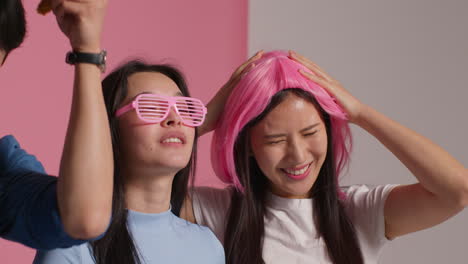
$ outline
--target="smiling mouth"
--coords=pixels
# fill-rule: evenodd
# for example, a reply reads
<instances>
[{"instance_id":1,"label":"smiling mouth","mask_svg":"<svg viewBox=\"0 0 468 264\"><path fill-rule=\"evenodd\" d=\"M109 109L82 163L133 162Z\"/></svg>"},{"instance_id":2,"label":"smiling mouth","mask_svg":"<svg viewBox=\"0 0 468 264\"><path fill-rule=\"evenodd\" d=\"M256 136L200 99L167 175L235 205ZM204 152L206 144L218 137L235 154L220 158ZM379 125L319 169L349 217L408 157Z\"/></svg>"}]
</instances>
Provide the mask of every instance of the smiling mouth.
<instances>
[{"instance_id":1,"label":"smiling mouth","mask_svg":"<svg viewBox=\"0 0 468 264\"><path fill-rule=\"evenodd\" d=\"M164 143L176 143L183 144L183 143L182 139L181 139L177 137L172 137L171 138L167 138L161 142Z\"/></svg>"},{"instance_id":2,"label":"smiling mouth","mask_svg":"<svg viewBox=\"0 0 468 264\"><path fill-rule=\"evenodd\" d=\"M306 178L309 174L311 167L311 165L313 162L310 163L305 165L297 168L282 168L281 171L287 176L295 180L300 180Z\"/></svg>"},{"instance_id":3,"label":"smiling mouth","mask_svg":"<svg viewBox=\"0 0 468 264\"><path fill-rule=\"evenodd\" d=\"M177 147L182 146L186 144L186 139L185 135L181 132L175 131L167 133L160 139L160 143L164 146L172 146Z\"/></svg>"}]
</instances>

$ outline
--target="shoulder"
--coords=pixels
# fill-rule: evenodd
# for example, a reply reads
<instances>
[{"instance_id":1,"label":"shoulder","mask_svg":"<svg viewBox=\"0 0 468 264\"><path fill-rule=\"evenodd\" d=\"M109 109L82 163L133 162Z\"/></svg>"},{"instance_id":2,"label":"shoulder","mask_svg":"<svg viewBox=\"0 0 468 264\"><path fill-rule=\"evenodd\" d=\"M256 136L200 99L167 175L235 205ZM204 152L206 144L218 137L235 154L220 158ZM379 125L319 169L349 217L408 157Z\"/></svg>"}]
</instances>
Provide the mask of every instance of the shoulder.
<instances>
[{"instance_id":1,"label":"shoulder","mask_svg":"<svg viewBox=\"0 0 468 264\"><path fill-rule=\"evenodd\" d=\"M204 186L194 187L194 195L198 197L200 199L209 199L216 198L224 200L230 199L232 194L233 189L231 187L221 188L216 188Z\"/></svg>"},{"instance_id":2,"label":"shoulder","mask_svg":"<svg viewBox=\"0 0 468 264\"><path fill-rule=\"evenodd\" d=\"M226 219L230 206L233 189L231 188L219 189L207 187L198 187L194 189L193 202L193 210L195 217L197 223L209 227L215 234L220 241L224 241L224 235Z\"/></svg>"},{"instance_id":3,"label":"shoulder","mask_svg":"<svg viewBox=\"0 0 468 264\"><path fill-rule=\"evenodd\" d=\"M199 224L198 220L203 220L203 215L208 214L218 214L226 212L230 207L232 192L232 188L227 188L221 189L209 187L195 187L193 195L193 205L196 219Z\"/></svg>"},{"instance_id":4,"label":"shoulder","mask_svg":"<svg viewBox=\"0 0 468 264\"><path fill-rule=\"evenodd\" d=\"M385 202L390 192L398 185L389 184L387 185L379 185L375 186L369 185L354 185L341 187L341 190L345 193L345 197L343 201L344 206L348 214L353 222L372 221L377 217L383 216Z\"/></svg>"},{"instance_id":5,"label":"shoulder","mask_svg":"<svg viewBox=\"0 0 468 264\"><path fill-rule=\"evenodd\" d=\"M225 257L225 253L224 248L221 242L218 238L213 232L212 230L207 227L201 226L202 230L203 228L204 237L207 241L207 245L209 245L211 249L210 251L214 254L212 255L221 261L222 259L224 264Z\"/></svg>"},{"instance_id":6,"label":"shoulder","mask_svg":"<svg viewBox=\"0 0 468 264\"><path fill-rule=\"evenodd\" d=\"M224 249L221 243L210 228L197 224L192 223L184 219L175 216L175 224L177 225L174 229L177 233L181 233L187 245L192 245L190 250L193 251L195 250L194 254L199 254L207 256L212 256L218 259L224 259Z\"/></svg>"},{"instance_id":7,"label":"shoulder","mask_svg":"<svg viewBox=\"0 0 468 264\"><path fill-rule=\"evenodd\" d=\"M379 185L375 186L369 185L359 185L345 186L340 188L345 194L346 196L344 200L345 207L366 207L370 208L374 205L385 201L389 193L398 185L392 184L385 185Z\"/></svg>"},{"instance_id":8,"label":"shoulder","mask_svg":"<svg viewBox=\"0 0 468 264\"><path fill-rule=\"evenodd\" d=\"M359 237L364 251L375 252L379 251L383 244L388 241L385 235L385 223L384 210L385 202L390 192L398 185L390 184L377 186L367 185L357 185L341 187L347 197L343 200L343 204L347 213L355 228L358 236Z\"/></svg>"}]
</instances>

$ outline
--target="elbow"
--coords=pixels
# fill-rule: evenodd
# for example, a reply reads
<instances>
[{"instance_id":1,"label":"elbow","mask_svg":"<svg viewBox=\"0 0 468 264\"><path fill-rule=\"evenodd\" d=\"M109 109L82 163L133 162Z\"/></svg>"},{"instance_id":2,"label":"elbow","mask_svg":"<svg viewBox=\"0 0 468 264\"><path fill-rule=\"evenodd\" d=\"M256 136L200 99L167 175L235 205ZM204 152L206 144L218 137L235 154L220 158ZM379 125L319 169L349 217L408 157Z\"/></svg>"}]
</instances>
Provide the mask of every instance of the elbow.
<instances>
[{"instance_id":1,"label":"elbow","mask_svg":"<svg viewBox=\"0 0 468 264\"><path fill-rule=\"evenodd\" d=\"M74 239L85 240L92 240L98 238L106 232L110 222L110 213L105 213L101 211L101 213L97 213L85 214L82 216L73 216L69 217L68 221L64 218L64 229L67 234Z\"/></svg>"},{"instance_id":2,"label":"elbow","mask_svg":"<svg viewBox=\"0 0 468 264\"><path fill-rule=\"evenodd\" d=\"M460 187L460 192L458 196L458 203L461 208L463 208L468 207L468 169L464 169L461 174L460 177L461 180L462 178L462 183Z\"/></svg>"}]
</instances>

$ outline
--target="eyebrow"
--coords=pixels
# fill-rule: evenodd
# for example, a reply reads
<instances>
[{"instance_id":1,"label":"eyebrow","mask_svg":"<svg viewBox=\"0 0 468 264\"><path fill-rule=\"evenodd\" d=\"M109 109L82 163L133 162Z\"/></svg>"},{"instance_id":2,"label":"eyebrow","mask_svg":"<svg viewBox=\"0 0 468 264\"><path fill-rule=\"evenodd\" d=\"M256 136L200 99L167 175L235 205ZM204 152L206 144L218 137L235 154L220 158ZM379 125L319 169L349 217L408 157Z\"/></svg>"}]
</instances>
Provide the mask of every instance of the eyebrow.
<instances>
[{"instance_id":1,"label":"eyebrow","mask_svg":"<svg viewBox=\"0 0 468 264\"><path fill-rule=\"evenodd\" d=\"M265 135L264 138L267 139L272 139L276 138L283 137L287 136L287 134L271 134L269 135ZM314 128L320 124L321 123L316 123L300 130L301 133L303 133Z\"/></svg>"},{"instance_id":2,"label":"eyebrow","mask_svg":"<svg viewBox=\"0 0 468 264\"><path fill-rule=\"evenodd\" d=\"M138 94L133 97L132 97L131 101L135 100L136 97L142 94L154 94L156 93L145 91L143 92L142 92ZM173 96L184 96L181 91L177 91Z\"/></svg>"}]
</instances>

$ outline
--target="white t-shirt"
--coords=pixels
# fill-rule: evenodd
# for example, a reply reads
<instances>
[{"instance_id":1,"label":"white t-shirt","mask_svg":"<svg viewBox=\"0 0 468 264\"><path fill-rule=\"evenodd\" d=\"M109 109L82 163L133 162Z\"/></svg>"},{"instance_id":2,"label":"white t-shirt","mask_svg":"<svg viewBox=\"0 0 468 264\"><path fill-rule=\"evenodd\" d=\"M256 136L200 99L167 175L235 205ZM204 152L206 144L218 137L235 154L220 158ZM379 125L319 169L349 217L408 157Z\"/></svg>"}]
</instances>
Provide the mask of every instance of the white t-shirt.
<instances>
[{"instance_id":1,"label":"white t-shirt","mask_svg":"<svg viewBox=\"0 0 468 264\"><path fill-rule=\"evenodd\" d=\"M265 232L263 248L263 260L269 264L331 263L328 257L326 246L322 238L317 239L317 233L313 219L313 208L312 199L288 199L269 194L264 220L265 226ZM390 192L396 185L384 185L371 188L365 185L355 185L342 188L347 196L344 205L357 233L364 259L365 264L377 263L383 246L389 241L385 236L384 209L385 200ZM224 234L227 223L226 215L230 205L231 195L230 189L216 189L205 187L201 187L196 189L193 201L194 214L198 224L210 227L221 242L224 242Z\"/></svg>"}]
</instances>

